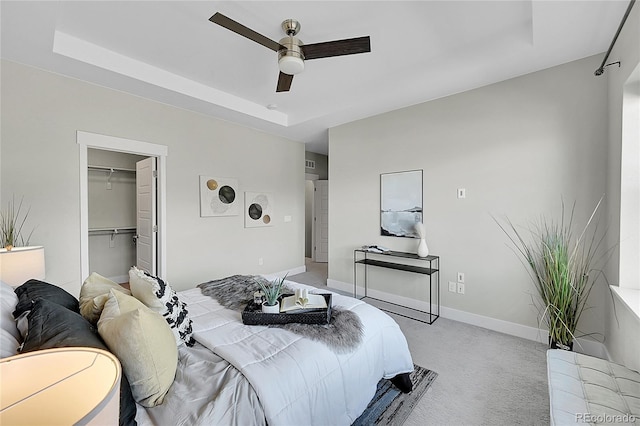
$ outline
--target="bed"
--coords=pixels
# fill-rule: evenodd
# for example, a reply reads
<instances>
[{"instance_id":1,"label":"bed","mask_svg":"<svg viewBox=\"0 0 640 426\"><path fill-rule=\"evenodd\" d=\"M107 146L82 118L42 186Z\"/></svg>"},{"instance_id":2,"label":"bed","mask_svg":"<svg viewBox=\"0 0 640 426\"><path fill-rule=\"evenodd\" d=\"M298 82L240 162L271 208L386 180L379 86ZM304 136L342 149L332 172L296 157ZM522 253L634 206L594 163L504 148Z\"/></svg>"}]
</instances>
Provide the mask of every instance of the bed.
<instances>
[{"instance_id":1,"label":"bed","mask_svg":"<svg viewBox=\"0 0 640 426\"><path fill-rule=\"evenodd\" d=\"M116 289L105 278L92 274L92 291L82 290L76 313L73 301L65 299L66 306L53 309L66 315L80 323L80 318L99 331L95 336L121 360L130 390L121 387L121 424L132 424L134 419L140 425L174 424L179 425L205 424L228 425L262 424L279 425L349 425L364 411L373 396L380 378L393 379L400 387L414 368L405 337L393 319L373 306L354 298L332 293L332 305L336 311L349 311L358 317L362 325L361 341L351 349L337 349L321 341L282 328L243 325L240 309L230 309L215 298L204 294L198 287L176 293L158 277L143 276L152 286L154 296L147 299L136 292L133 279L131 293ZM19 318L31 317L26 325L33 332L22 344L28 350L77 345L98 347L100 342L79 342L68 336L63 339L33 336L39 317L23 307L14 311ZM117 322L130 312L141 312L143 308L129 309L125 304L147 302L146 306L160 314L149 318L155 321L161 316L168 324L135 332L130 322ZM147 368L148 364L167 365L176 366L152 373L152 392L140 393L141 379L127 372ZM23 292L17 299L30 301L28 306L40 310L43 304L52 310L51 295L43 295L41 291ZM289 289L306 288L311 292L328 293L305 285L287 281ZM143 340L149 340L153 347L146 359L139 347ZM9 355L4 349L16 349L19 343L3 346L3 357ZM7 322L3 312L3 330ZM47 322L53 317L47 312Z\"/></svg>"}]
</instances>

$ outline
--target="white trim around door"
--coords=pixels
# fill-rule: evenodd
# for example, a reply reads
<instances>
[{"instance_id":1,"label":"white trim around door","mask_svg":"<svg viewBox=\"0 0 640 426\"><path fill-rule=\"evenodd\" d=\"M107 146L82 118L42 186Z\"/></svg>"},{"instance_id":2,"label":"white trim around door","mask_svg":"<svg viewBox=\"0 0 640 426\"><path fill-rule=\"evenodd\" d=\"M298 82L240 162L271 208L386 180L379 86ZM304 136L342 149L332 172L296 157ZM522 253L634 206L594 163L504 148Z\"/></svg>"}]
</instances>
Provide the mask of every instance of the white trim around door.
<instances>
[{"instance_id":1,"label":"white trim around door","mask_svg":"<svg viewBox=\"0 0 640 426\"><path fill-rule=\"evenodd\" d=\"M166 159L169 147L162 145L81 131L77 131L76 136L79 147L80 205L80 223L81 275L80 280L81 284L89 275L89 255L88 220L88 149L91 148L135 154L157 158L158 184L158 269L158 276L167 277L166 246Z\"/></svg>"}]
</instances>

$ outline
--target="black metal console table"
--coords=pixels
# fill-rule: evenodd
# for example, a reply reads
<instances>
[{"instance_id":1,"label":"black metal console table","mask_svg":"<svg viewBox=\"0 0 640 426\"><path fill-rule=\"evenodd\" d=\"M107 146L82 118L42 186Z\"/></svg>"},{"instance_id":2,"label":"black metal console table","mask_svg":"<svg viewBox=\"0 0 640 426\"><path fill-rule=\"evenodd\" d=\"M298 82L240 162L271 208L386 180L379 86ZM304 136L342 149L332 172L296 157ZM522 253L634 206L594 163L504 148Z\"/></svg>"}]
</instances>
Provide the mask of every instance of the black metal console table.
<instances>
[{"instance_id":1,"label":"black metal console table","mask_svg":"<svg viewBox=\"0 0 640 426\"><path fill-rule=\"evenodd\" d=\"M381 309L392 313L429 324L433 323L440 315L440 294L439 271L439 256L430 255L426 257L419 257L418 254L394 251L379 253L357 248L354 252L354 297L361 299L369 299L382 302L384 306L377 306ZM428 279L429 289L429 311L424 311L369 296L367 282L367 266L372 266L426 275ZM357 275L358 265L364 265L364 297L358 297L357 290ZM415 264L402 263L402 259L410 259L425 262L426 266L419 266ZM434 300L435 299L435 311L434 313Z\"/></svg>"}]
</instances>

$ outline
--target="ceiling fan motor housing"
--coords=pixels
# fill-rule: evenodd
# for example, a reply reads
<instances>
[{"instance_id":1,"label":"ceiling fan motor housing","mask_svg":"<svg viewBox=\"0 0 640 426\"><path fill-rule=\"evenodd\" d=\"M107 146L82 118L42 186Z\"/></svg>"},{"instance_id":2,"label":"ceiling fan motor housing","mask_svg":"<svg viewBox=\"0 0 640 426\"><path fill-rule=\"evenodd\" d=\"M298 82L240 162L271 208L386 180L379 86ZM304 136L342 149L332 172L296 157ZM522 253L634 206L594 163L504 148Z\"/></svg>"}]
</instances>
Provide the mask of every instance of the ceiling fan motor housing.
<instances>
[{"instance_id":1,"label":"ceiling fan motor housing","mask_svg":"<svg viewBox=\"0 0 640 426\"><path fill-rule=\"evenodd\" d=\"M294 75L303 71L304 69L304 55L301 48L302 44L303 44L301 40L293 36L289 36L282 38L278 43L284 47L278 51L278 62L280 70L285 74Z\"/></svg>"}]
</instances>

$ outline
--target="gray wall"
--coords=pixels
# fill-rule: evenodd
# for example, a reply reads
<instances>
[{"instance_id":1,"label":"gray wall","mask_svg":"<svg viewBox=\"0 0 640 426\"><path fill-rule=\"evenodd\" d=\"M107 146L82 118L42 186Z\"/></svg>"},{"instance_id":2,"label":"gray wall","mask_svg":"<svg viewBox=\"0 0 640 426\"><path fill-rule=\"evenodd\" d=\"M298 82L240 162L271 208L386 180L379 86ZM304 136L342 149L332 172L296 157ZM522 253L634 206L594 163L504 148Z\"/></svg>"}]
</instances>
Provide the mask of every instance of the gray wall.
<instances>
[{"instance_id":1,"label":"gray wall","mask_svg":"<svg viewBox=\"0 0 640 426\"><path fill-rule=\"evenodd\" d=\"M319 180L324 180L328 179L328 156L321 154L310 152L305 152L305 159L311 160L315 161L315 169L305 168L305 173L314 174L319 175Z\"/></svg>"},{"instance_id":2,"label":"gray wall","mask_svg":"<svg viewBox=\"0 0 640 426\"><path fill-rule=\"evenodd\" d=\"M493 219L510 218L515 224L526 224L543 214L558 217L562 199L569 203L577 202L576 221L582 224L606 190L607 162L607 80L593 78L593 72L601 59L599 55L470 91L351 123L330 129L329 151L332 155L329 167L330 190L329 279L339 283L353 283L353 249L364 244L381 244L395 250L416 251L417 240L379 236L380 173L424 169L424 219L430 252L441 256L442 305L455 310L537 328L536 312L531 305L533 286L525 269L510 247L509 241ZM423 278L379 270L370 275L376 289L387 293L425 300ZM586 332L604 333L603 289L592 294L595 308L585 314L580 328ZM456 280L457 271L466 274L466 295L447 292L447 282ZM456 199L457 188L466 188L466 199Z\"/></svg>"},{"instance_id":3,"label":"gray wall","mask_svg":"<svg viewBox=\"0 0 640 426\"><path fill-rule=\"evenodd\" d=\"M0 193L3 206L12 194L25 197L25 203L31 206L31 223L38 226L32 237L32 243L45 245L46 279L78 296L80 285L80 241L79 146L76 141L76 131L80 130L158 144L167 146L167 280L177 289L191 288L204 281L237 273L273 273L304 266L304 148L302 144L192 112L7 61L2 61L1 92L2 111ZM243 216L200 218L199 213L199 175L234 177L239 180L240 190L273 192L275 201L273 227L245 229ZM292 222L283 222L284 215L292 216ZM260 257L264 259L263 266L257 265Z\"/></svg>"}]
</instances>

